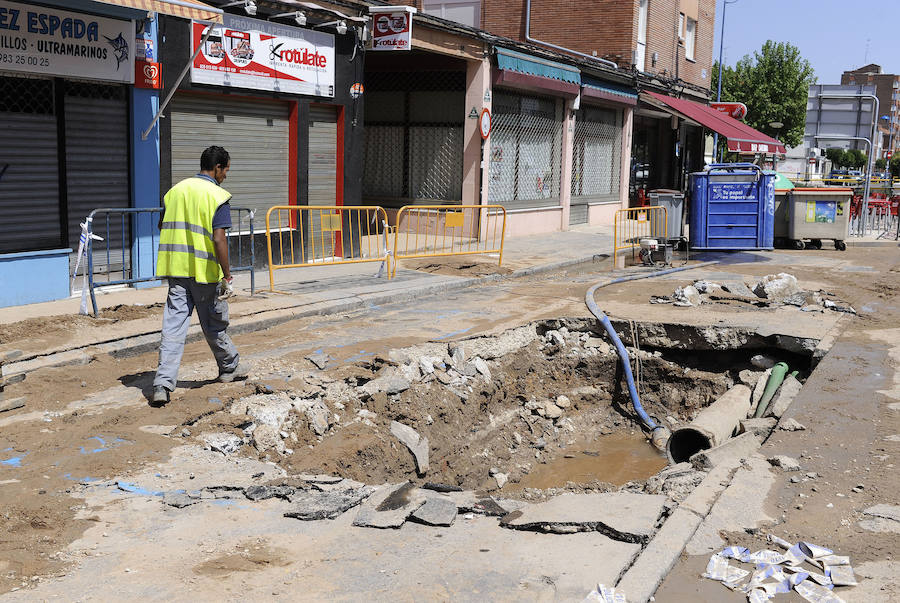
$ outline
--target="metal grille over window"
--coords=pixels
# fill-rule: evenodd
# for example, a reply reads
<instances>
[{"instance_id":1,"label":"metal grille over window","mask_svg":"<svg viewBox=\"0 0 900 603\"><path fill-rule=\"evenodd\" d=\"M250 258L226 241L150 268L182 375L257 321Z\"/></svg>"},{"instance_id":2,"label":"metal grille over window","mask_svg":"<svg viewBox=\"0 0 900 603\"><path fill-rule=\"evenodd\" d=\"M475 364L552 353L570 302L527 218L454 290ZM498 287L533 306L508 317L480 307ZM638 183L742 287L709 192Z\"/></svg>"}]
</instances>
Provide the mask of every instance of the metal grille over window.
<instances>
[{"instance_id":1,"label":"metal grille over window","mask_svg":"<svg viewBox=\"0 0 900 603\"><path fill-rule=\"evenodd\" d=\"M497 92L493 102L493 126L491 138L489 182L489 199L491 203L501 204L510 209L549 207L559 205L560 182L561 145L563 124L561 103L551 98L523 96Z\"/></svg>"},{"instance_id":2,"label":"metal grille over window","mask_svg":"<svg viewBox=\"0 0 900 603\"><path fill-rule=\"evenodd\" d=\"M363 193L367 199L389 207L409 204L460 203L462 199L462 176L463 132L465 113L465 73L455 71L412 72L408 73L375 71L367 75Z\"/></svg>"},{"instance_id":3,"label":"metal grille over window","mask_svg":"<svg viewBox=\"0 0 900 603\"><path fill-rule=\"evenodd\" d=\"M53 80L4 77L0 77L0 112L39 114L54 115Z\"/></svg>"},{"instance_id":4,"label":"metal grille over window","mask_svg":"<svg viewBox=\"0 0 900 603\"><path fill-rule=\"evenodd\" d=\"M615 202L619 200L622 112L618 110L585 107L577 112L574 139L572 167L572 191L573 203Z\"/></svg>"}]
</instances>

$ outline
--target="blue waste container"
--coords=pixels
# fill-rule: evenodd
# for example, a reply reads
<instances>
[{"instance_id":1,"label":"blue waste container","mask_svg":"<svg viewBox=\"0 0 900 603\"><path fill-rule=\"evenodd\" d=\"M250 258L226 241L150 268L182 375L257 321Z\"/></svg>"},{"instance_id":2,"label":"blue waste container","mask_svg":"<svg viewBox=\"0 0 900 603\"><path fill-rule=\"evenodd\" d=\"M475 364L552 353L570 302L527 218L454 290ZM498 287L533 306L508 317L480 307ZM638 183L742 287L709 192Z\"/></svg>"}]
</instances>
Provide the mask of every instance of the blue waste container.
<instances>
[{"instance_id":1,"label":"blue waste container","mask_svg":"<svg viewBox=\"0 0 900 603\"><path fill-rule=\"evenodd\" d=\"M704 171L690 174L691 193L690 242L692 250L772 250L774 243L774 213L775 209L774 188L775 172L765 172L756 165L748 163L714 164Z\"/></svg>"}]
</instances>

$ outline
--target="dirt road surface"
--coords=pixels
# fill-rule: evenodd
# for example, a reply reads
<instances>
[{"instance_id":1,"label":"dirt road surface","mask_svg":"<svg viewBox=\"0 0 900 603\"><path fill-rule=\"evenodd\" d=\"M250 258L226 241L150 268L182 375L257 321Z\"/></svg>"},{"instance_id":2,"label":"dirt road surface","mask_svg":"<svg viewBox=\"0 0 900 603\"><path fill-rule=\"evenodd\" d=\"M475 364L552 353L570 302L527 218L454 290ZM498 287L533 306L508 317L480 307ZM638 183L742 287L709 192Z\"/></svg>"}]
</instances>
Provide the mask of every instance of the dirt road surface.
<instances>
[{"instance_id":1,"label":"dirt road surface","mask_svg":"<svg viewBox=\"0 0 900 603\"><path fill-rule=\"evenodd\" d=\"M223 384L212 381L217 371L205 343L188 344L173 402L160 410L146 404L156 361L155 353L98 357L86 364L36 370L5 393L27 398L27 408L0 415L0 590L8 600L104 600L113 597L160 599L347 599L359 597L414 599L479 598L550 600L585 594L599 581L616 582L593 557L586 535L565 536L478 529L493 518L474 516L468 530L407 525L395 532L351 527L352 515L332 521L300 522L283 518L274 499L257 503L224 499L179 509L161 504L155 493L235 483L265 483L287 473L327 473L374 484L417 477L408 451L387 435L346 420L337 437L300 437L289 456L258 453L250 447L227 457L209 449L199 437L201 431L239 432L247 417L223 411L238 400L256 394L301 389L309 384L299 377L317 370L306 357L318 353L328 356L331 379L374 369L395 349L427 342L451 342L478 334L497 333L540 319L587 318L582 295L592 282L608 278L610 265L599 263L550 275L489 284L449 294L343 314L295 320L265 330L235 336L236 345L255 365L248 382ZM848 594L848 600L891 600L900 596L894 557L900 534L861 528L862 509L900 499L900 482L894 478L900 443L900 334L896 293L900 280L897 247L770 253L736 258L706 272L742 275L748 283L763 275L790 271L806 289L826 291L856 309L829 355L812 374L788 414L807 427L803 432L775 432L760 452L765 456L784 454L800 459L802 472L790 475L771 468L775 486L751 493L763 500L766 519L746 516L738 530L708 526L725 543L765 549L765 533L822 544L851 557L867 599ZM650 296L667 294L698 276L688 273L612 286L597 297L614 317L639 321L680 321L719 325L738 324L825 333L841 316L831 312L802 316L795 308L772 311L728 300L692 309L650 305ZM56 317L0 326L2 347L29 349L77 342L86 332L101 329L112 337L132 320L151 320L159 307L125 307L108 314L102 324L84 317ZM710 555L686 553L657 593L656 601L716 601L745 598L699 577ZM585 420L575 423L569 446L546 454L539 467L588 449L613 425L634 431L634 423L611 408L578 407ZM408 415L430 414L445 428L435 439L468 436L466 421L493 425L495 406L462 412L424 397ZM487 472L476 478L475 468L493 463L489 439L480 442L488 456L471 460L481 449L459 451L440 476L457 478L467 488L488 488L495 482ZM545 393L541 382L561 383L573 369L552 358L535 365L531 355L515 371L534 374L521 387ZM520 489L547 487L540 470L523 479ZM630 560L637 552L623 543L612 554ZM391 399L373 404L374 414L390 414ZM500 577L521 573L514 591ZM702 354L680 360L701 365L712 357ZM709 397L715 393L715 375L709 375ZM702 550L712 539L688 547L688 551ZM469 275L479 269L460 265Z\"/></svg>"}]
</instances>

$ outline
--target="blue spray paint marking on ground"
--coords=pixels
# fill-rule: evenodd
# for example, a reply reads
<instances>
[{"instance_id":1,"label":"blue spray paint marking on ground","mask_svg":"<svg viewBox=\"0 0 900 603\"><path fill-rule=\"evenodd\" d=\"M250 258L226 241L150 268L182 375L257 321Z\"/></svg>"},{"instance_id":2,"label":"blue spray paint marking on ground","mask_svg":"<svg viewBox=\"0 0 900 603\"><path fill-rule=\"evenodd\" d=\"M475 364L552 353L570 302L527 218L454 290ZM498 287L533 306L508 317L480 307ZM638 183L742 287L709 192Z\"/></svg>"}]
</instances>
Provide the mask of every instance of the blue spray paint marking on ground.
<instances>
[{"instance_id":1,"label":"blue spray paint marking on ground","mask_svg":"<svg viewBox=\"0 0 900 603\"><path fill-rule=\"evenodd\" d=\"M441 340L445 339L466 333L472 329L472 327L467 328L453 332L440 336L432 338L436 340Z\"/></svg>"},{"instance_id":2,"label":"blue spray paint marking on ground","mask_svg":"<svg viewBox=\"0 0 900 603\"><path fill-rule=\"evenodd\" d=\"M0 461L0 465L4 465L14 467L21 467L21 460L25 455L16 457L12 457L8 459Z\"/></svg>"},{"instance_id":3,"label":"blue spray paint marking on ground","mask_svg":"<svg viewBox=\"0 0 900 603\"><path fill-rule=\"evenodd\" d=\"M82 478L78 478L72 477L72 473L67 473L62 476L66 479L70 481L74 481L82 483L88 483L93 482L100 481L100 479L87 476Z\"/></svg>"},{"instance_id":4,"label":"blue spray paint marking on ground","mask_svg":"<svg viewBox=\"0 0 900 603\"><path fill-rule=\"evenodd\" d=\"M94 436L87 439L89 440L97 440L100 444L100 448L87 449L83 446L80 447L81 454L93 454L105 451L115 447L120 444L126 443L130 444L131 442L117 437L108 444L106 442L101 436Z\"/></svg>"},{"instance_id":5,"label":"blue spray paint marking on ground","mask_svg":"<svg viewBox=\"0 0 900 603\"><path fill-rule=\"evenodd\" d=\"M360 350L358 353L346 359L344 363L351 363L366 357L370 356L374 356L374 353L369 353L364 350Z\"/></svg>"},{"instance_id":6,"label":"blue spray paint marking on ground","mask_svg":"<svg viewBox=\"0 0 900 603\"><path fill-rule=\"evenodd\" d=\"M156 492L144 489L132 483L120 481L115 483L118 489L128 493L141 495L162 497L165 492L156 491Z\"/></svg>"}]
</instances>

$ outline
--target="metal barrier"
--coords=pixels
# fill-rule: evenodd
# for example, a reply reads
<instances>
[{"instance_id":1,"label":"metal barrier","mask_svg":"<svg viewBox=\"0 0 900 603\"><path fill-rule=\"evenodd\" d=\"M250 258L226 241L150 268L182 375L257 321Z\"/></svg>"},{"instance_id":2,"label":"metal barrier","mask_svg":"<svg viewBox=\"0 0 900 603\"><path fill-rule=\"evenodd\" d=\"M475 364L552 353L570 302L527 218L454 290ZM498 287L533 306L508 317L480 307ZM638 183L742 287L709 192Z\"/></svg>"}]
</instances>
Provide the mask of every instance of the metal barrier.
<instances>
[{"instance_id":1,"label":"metal barrier","mask_svg":"<svg viewBox=\"0 0 900 603\"><path fill-rule=\"evenodd\" d=\"M270 291L277 292L274 288L274 274L276 270L301 267L369 262L381 262L390 279L390 256L387 239L387 214L381 206L272 206L266 214L266 236L269 267Z\"/></svg>"},{"instance_id":2,"label":"metal barrier","mask_svg":"<svg viewBox=\"0 0 900 603\"><path fill-rule=\"evenodd\" d=\"M396 274L397 261L404 259L479 254L499 254L498 265L502 265L502 261L506 224L506 209L500 205L419 205L403 207L399 210L394 235L394 256L393 273Z\"/></svg>"},{"instance_id":3,"label":"metal barrier","mask_svg":"<svg viewBox=\"0 0 900 603\"><path fill-rule=\"evenodd\" d=\"M99 208L92 211L85 220L86 230L81 236L85 239L87 287L89 291L94 317L100 315L94 290L99 287L133 284L161 280L156 274L156 264L159 241L159 224L163 208ZM232 265L231 272L250 271L251 295L255 294L254 241L254 212L249 208L231 207L232 214L237 213L238 229L228 236L229 247L237 246L238 265ZM243 238L249 234L249 264L243 266ZM95 255L95 241L104 243L103 248ZM106 275L106 280L98 280L98 275ZM246 221L242 216L247 213Z\"/></svg>"},{"instance_id":4,"label":"metal barrier","mask_svg":"<svg viewBox=\"0 0 900 603\"><path fill-rule=\"evenodd\" d=\"M633 249L640 246L640 239L647 238L666 239L668 231L668 215L667 208L662 206L643 207L617 210L614 219L614 263L620 250Z\"/></svg>"}]
</instances>

